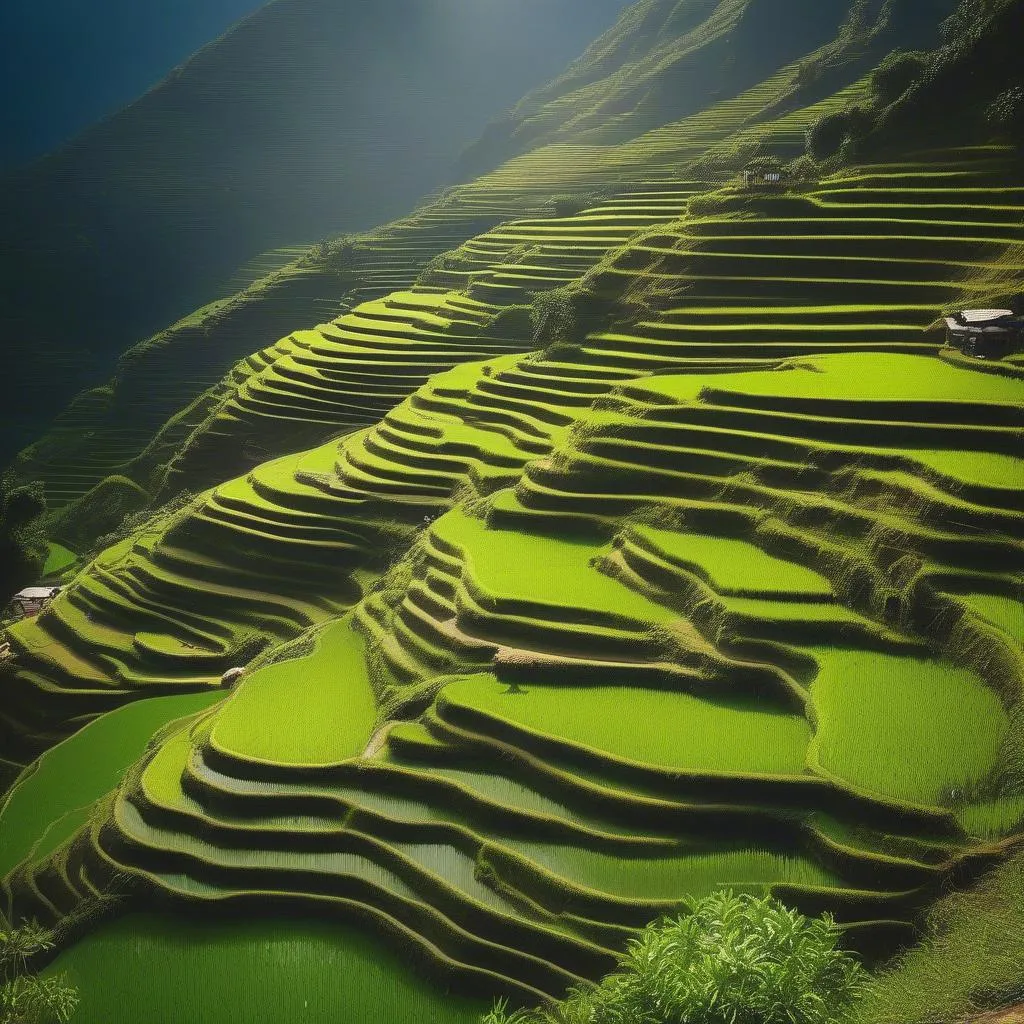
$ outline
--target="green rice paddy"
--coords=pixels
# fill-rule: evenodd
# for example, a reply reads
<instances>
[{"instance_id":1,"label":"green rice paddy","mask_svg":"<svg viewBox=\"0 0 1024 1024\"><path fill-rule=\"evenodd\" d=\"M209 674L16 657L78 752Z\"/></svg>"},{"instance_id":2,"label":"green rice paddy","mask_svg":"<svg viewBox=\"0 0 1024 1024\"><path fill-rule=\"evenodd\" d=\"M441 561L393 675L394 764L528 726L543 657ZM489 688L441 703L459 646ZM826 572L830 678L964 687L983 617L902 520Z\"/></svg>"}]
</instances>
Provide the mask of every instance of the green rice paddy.
<instances>
[{"instance_id":1,"label":"green rice paddy","mask_svg":"<svg viewBox=\"0 0 1024 1024\"><path fill-rule=\"evenodd\" d=\"M239 921L139 914L106 925L58 959L52 970L66 972L70 982L79 988L82 1002L74 1018L84 1024L146 1019L154 1024L247 1024L255 1019L278 1020L299 1019L317 1024L380 1019L402 1024L474 1024L490 1003L443 992L414 973L389 947L354 927L306 920Z\"/></svg>"},{"instance_id":2,"label":"green rice paddy","mask_svg":"<svg viewBox=\"0 0 1024 1024\"><path fill-rule=\"evenodd\" d=\"M157 438L172 453L161 486L198 497L92 560L41 617L10 628L3 725L24 765L48 748L4 806L1 869L14 913L55 925L121 874L137 881L132 913L66 949L56 964L82 985L82 1021L135 1022L145 977L147 1020L474 1020L493 994L532 1004L607 972L630 935L664 910L722 887L777 891L801 909L832 911L869 955L882 952L881 935L912 935L921 907L963 878L961 858L1021 830L1022 794L1001 787L1019 700L1023 383L940 359L932 325L945 309L977 298L972 270L1024 240L1014 157L1000 150L936 152L844 171L778 195L679 173L688 161L756 143L791 145L818 116L866 94L862 72L828 49L848 78L831 97L791 105L798 66L704 112L628 140L595 130L526 154L355 248L373 275L328 322L292 332L239 362L208 399ZM569 216L544 215L543 203L562 187L603 189ZM90 713L143 693L183 693L129 703L54 746ZM87 482L54 464L53 489L76 502ZM145 745L151 733L185 708L210 713ZM227 668L249 666L230 694L215 688ZM239 475L238 450L265 454Z\"/></svg>"},{"instance_id":3,"label":"green rice paddy","mask_svg":"<svg viewBox=\"0 0 1024 1024\"><path fill-rule=\"evenodd\" d=\"M1007 716L996 694L975 673L949 665L880 653L818 648L811 652L822 666L811 692L817 721L815 748L822 767L860 788L910 803L933 804L980 781L993 767L1008 727Z\"/></svg>"},{"instance_id":4,"label":"green rice paddy","mask_svg":"<svg viewBox=\"0 0 1024 1024\"><path fill-rule=\"evenodd\" d=\"M124 772L139 759L152 735L167 723L211 707L220 694L185 694L137 701L103 715L44 754L8 793L0 810L0 877L4 876L20 861L30 855L41 859L72 835L88 817L93 804L117 785Z\"/></svg>"},{"instance_id":5,"label":"green rice paddy","mask_svg":"<svg viewBox=\"0 0 1024 1024\"><path fill-rule=\"evenodd\" d=\"M376 719L376 702L369 680L361 642L346 620L330 624L316 636L311 654L261 668L244 679L219 715L210 741L225 750L242 750L254 760L301 765L329 764L357 756L367 744Z\"/></svg>"},{"instance_id":6,"label":"green rice paddy","mask_svg":"<svg viewBox=\"0 0 1024 1024\"><path fill-rule=\"evenodd\" d=\"M47 577L56 576L68 569L78 560L78 556L63 545L55 543L50 543L46 560L42 570L42 576Z\"/></svg>"},{"instance_id":7,"label":"green rice paddy","mask_svg":"<svg viewBox=\"0 0 1024 1024\"><path fill-rule=\"evenodd\" d=\"M698 851L681 856L656 858L620 857L573 847L554 847L523 843L521 852L561 875L570 878L587 887L627 898L677 900L681 897L698 899L720 889L755 891L761 886L781 882L798 885L825 886L838 884L838 877L810 860L764 850L750 849L711 853Z\"/></svg>"},{"instance_id":8,"label":"green rice paddy","mask_svg":"<svg viewBox=\"0 0 1024 1024\"><path fill-rule=\"evenodd\" d=\"M761 710L753 702L719 702L682 693L661 692L640 687L534 686L529 684L511 693L491 675L479 675L448 684L442 692L441 701L460 707L468 707L517 726L591 748L614 757L668 769L693 772L750 773L765 775L802 775L811 730L804 718Z\"/></svg>"}]
</instances>

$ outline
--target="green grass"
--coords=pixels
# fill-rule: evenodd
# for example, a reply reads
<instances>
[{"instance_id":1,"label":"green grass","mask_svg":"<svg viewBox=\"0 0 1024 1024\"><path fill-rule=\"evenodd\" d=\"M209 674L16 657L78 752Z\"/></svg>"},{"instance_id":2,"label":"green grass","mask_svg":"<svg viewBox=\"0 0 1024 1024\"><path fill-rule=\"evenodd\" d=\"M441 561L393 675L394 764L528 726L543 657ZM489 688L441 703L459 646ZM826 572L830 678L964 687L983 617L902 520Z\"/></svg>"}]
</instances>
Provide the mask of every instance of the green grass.
<instances>
[{"instance_id":1,"label":"green grass","mask_svg":"<svg viewBox=\"0 0 1024 1024\"><path fill-rule=\"evenodd\" d=\"M257 760L303 765L336 763L359 755L371 736L377 713L375 698L368 677L361 638L352 630L348 619L329 624L317 636L311 653L261 668L244 678L218 717L211 739L215 744L240 755Z\"/></svg>"},{"instance_id":2,"label":"green grass","mask_svg":"<svg viewBox=\"0 0 1024 1024\"><path fill-rule=\"evenodd\" d=\"M696 533L678 533L639 526L636 533L652 542L655 550L677 563L702 568L718 593L742 596L771 596L775 594L797 594L824 600L832 599L833 591L829 580L805 566L773 556L750 542L735 538L719 537Z\"/></svg>"},{"instance_id":3,"label":"green grass","mask_svg":"<svg viewBox=\"0 0 1024 1024\"><path fill-rule=\"evenodd\" d=\"M689 897L700 898L720 888L742 889L784 882L802 885L827 886L839 884L839 877L806 858L756 848L718 851L696 851L688 854L656 858L635 856L621 857L582 848L534 843L518 843L517 851L576 884L625 898L679 900Z\"/></svg>"},{"instance_id":4,"label":"green grass","mask_svg":"<svg viewBox=\"0 0 1024 1024\"><path fill-rule=\"evenodd\" d=\"M1024 830L1024 796L1016 796L965 806L957 809L957 817L965 831L970 835L983 840L995 840Z\"/></svg>"},{"instance_id":5,"label":"green grass","mask_svg":"<svg viewBox=\"0 0 1024 1024\"><path fill-rule=\"evenodd\" d=\"M50 542L47 557L42 571L45 578L58 575L76 562L78 558L76 554L59 543Z\"/></svg>"},{"instance_id":6,"label":"green grass","mask_svg":"<svg viewBox=\"0 0 1024 1024\"><path fill-rule=\"evenodd\" d=\"M814 648L809 651L821 663L821 670L810 691L818 721L814 744L821 766L853 785L885 796L921 804L936 804L951 793L982 779L995 763L1009 724L998 696L973 673L947 663L881 653L831 648Z\"/></svg>"},{"instance_id":7,"label":"green grass","mask_svg":"<svg viewBox=\"0 0 1024 1024\"><path fill-rule=\"evenodd\" d=\"M1024 643L1024 604L1020 601L998 595L986 594L970 594L968 595L958 595L958 600L984 619L998 626L1019 643Z\"/></svg>"},{"instance_id":8,"label":"green grass","mask_svg":"<svg viewBox=\"0 0 1024 1024\"><path fill-rule=\"evenodd\" d=\"M69 982L78 986L82 1002L74 1018L76 1024L251 1024L255 1021L302 1021L311 1024L329 1024L385 1021L395 1024L475 1024L487 1004L457 995L413 973L407 961L362 928L311 920L273 919L234 921L137 913L105 926L83 939L57 960L50 971L67 973Z\"/></svg>"},{"instance_id":9,"label":"green grass","mask_svg":"<svg viewBox=\"0 0 1024 1024\"><path fill-rule=\"evenodd\" d=\"M126 769L140 758L149 739L166 723L208 708L220 698L218 692L153 698L137 701L104 715L41 756L8 795L0 812L0 878L31 853L39 860L57 847L86 820L91 805L117 785Z\"/></svg>"},{"instance_id":10,"label":"green grass","mask_svg":"<svg viewBox=\"0 0 1024 1024\"><path fill-rule=\"evenodd\" d=\"M690 695L624 686L604 687L526 685L521 693L511 693L490 674L478 674L447 684L441 699L477 709L534 731L600 750L615 757L671 769L699 772L801 775L810 732L804 718L762 710L751 702L715 702Z\"/></svg>"},{"instance_id":11,"label":"green grass","mask_svg":"<svg viewBox=\"0 0 1024 1024\"><path fill-rule=\"evenodd\" d=\"M917 462L942 474L968 483L1019 490L1024 486L1024 461L1013 456L993 453L951 450L945 451L931 451L916 449L907 449L906 454Z\"/></svg>"},{"instance_id":12,"label":"green grass","mask_svg":"<svg viewBox=\"0 0 1024 1024\"><path fill-rule=\"evenodd\" d=\"M969 891L945 896L929 914L929 937L871 983L865 997L853 1014L853 1024L928 1024L963 1020L975 1013L1024 1000L1024 853L1017 852Z\"/></svg>"},{"instance_id":13,"label":"green grass","mask_svg":"<svg viewBox=\"0 0 1024 1024\"><path fill-rule=\"evenodd\" d=\"M814 399L825 401L895 401L918 400L955 402L967 400L1014 405L1024 404L1024 383L997 375L977 373L952 366L938 359L902 354L844 353L794 359L776 371L700 376L671 376L645 381L642 387L680 402L697 400L705 390L717 390L740 395Z\"/></svg>"},{"instance_id":14,"label":"green grass","mask_svg":"<svg viewBox=\"0 0 1024 1024\"><path fill-rule=\"evenodd\" d=\"M630 590L597 570L590 562L608 550L608 545L589 543L569 538L487 528L484 522L455 509L436 522L432 531L465 552L473 580L485 590L496 595L569 607L607 611L654 623L665 623L676 617L673 612Z\"/></svg>"}]
</instances>

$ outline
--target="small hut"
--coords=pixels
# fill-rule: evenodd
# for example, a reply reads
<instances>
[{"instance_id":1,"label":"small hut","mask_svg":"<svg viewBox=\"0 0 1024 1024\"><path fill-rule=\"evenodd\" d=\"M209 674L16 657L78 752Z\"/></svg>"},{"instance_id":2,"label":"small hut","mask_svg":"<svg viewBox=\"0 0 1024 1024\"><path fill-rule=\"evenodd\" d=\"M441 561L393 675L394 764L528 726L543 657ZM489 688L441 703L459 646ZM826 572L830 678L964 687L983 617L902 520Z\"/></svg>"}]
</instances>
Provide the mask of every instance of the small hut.
<instances>
[{"instance_id":1,"label":"small hut","mask_svg":"<svg viewBox=\"0 0 1024 1024\"><path fill-rule=\"evenodd\" d=\"M948 345L969 356L981 359L999 359L1014 352L1024 351L1024 316L1016 314L1011 309L976 309L960 311L946 318L947 334L946 340Z\"/></svg>"},{"instance_id":2,"label":"small hut","mask_svg":"<svg viewBox=\"0 0 1024 1024\"><path fill-rule=\"evenodd\" d=\"M13 596L9 604L14 614L26 618L37 616L60 592L62 588L58 586L37 586L25 588Z\"/></svg>"},{"instance_id":3,"label":"small hut","mask_svg":"<svg viewBox=\"0 0 1024 1024\"><path fill-rule=\"evenodd\" d=\"M781 164L771 161L758 160L753 162L744 169L743 178L744 186L749 189L781 189L786 185L788 178L787 173Z\"/></svg>"},{"instance_id":4,"label":"small hut","mask_svg":"<svg viewBox=\"0 0 1024 1024\"><path fill-rule=\"evenodd\" d=\"M226 689L233 689L244 676L246 671L244 667L233 667L224 672L221 678L221 686Z\"/></svg>"}]
</instances>

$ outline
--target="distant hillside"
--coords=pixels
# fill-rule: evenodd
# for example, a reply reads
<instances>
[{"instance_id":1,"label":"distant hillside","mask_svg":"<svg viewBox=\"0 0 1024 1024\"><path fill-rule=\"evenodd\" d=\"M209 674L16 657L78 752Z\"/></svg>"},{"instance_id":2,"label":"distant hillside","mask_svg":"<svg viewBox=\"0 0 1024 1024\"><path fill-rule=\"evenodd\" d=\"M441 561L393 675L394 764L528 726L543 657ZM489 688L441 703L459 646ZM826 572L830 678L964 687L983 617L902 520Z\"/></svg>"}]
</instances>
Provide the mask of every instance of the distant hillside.
<instances>
[{"instance_id":1,"label":"distant hillside","mask_svg":"<svg viewBox=\"0 0 1024 1024\"><path fill-rule=\"evenodd\" d=\"M596 195L659 188L677 189L679 180L726 178L752 156L767 151L789 159L803 154L807 128L852 104L871 104L874 72L896 46L912 49L937 44L950 3L932 4L929 16L908 2L893 5L834 5L812 33L806 24L794 37L768 33L757 54L765 76L746 89L732 84L717 100L687 117L668 119L633 137L639 123L607 118L608 138L627 133L620 141L544 145L422 206L412 216L356 239L341 267L327 251L306 264L293 264L223 304L202 311L126 353L109 385L80 395L43 438L21 455L15 467L20 480L44 480L51 510L59 510L58 535L77 550L121 519L125 503L161 502L180 489L197 490L243 470L261 459L319 442L347 427L371 423L397 394L340 396L280 415L267 415L261 398L254 416L252 397L267 385L275 395L294 388L290 332L329 322L328 335L347 330L347 310L361 302L412 286L429 261L504 220L560 212L560 217L595 203ZM651 42L665 50L686 49L697 16L711 24L707 4L685 3L670 10L644 2L626 11L616 29L591 49L584 63L607 49L645 65L638 25L658 14L663 20L649 29ZM489 284L490 268L460 259L451 264L460 273L430 271L429 282L462 288L470 283L483 298L503 294L506 286ZM530 221L498 231L486 251L508 251L509 262L523 261L520 249L537 235ZM748 0L744 24L782 10L776 0ZM691 47L676 71L707 69L706 51ZM601 242L607 247L619 241L621 224ZM496 273L497 280L520 280L513 268ZM717 7L738 13L734 0L724 0ZM597 261L605 248L594 248L587 258ZM363 359L376 360L376 350L370 345ZM563 230L576 229L577 221L569 216ZM803 24L792 8L789 21ZM792 51L802 33L804 48ZM353 341L366 345L361 330Z\"/></svg>"},{"instance_id":2,"label":"distant hillside","mask_svg":"<svg viewBox=\"0 0 1024 1024\"><path fill-rule=\"evenodd\" d=\"M599 143L619 142L666 123L695 113L716 101L734 96L768 77L781 66L824 45L844 29L856 32L870 26L884 27L884 39L890 48L910 43L918 47L937 40L936 25L954 6L953 0L822 0L809 4L799 0L641 0L560 77L527 96L513 110L489 126L481 140L464 153L463 168L479 173L488 166L536 147L556 142Z\"/></svg>"},{"instance_id":3,"label":"distant hillside","mask_svg":"<svg viewBox=\"0 0 1024 1024\"><path fill-rule=\"evenodd\" d=\"M677 69L696 84L743 39L743 74L691 110L666 88L661 119L615 105L376 229L259 261L270 272L126 352L110 385L80 395L13 467L20 480L42 480L53 507L39 526L78 555L50 604L0 633L0 786L21 777L0 810L0 896L6 916L55 929L55 970L83 980L82 1018L136 1024L141 999L171 1020L223 1024L227 1004L285 1024L364 1022L458 1024L525 1019L486 1007L547 1004L606 976L643 927L719 890L771 896L810 917L828 913L879 984L848 1017L852 1024L953 1024L1020 998L1024 785L1024 352L985 362L944 347L943 312L997 299L1024 264L1024 157L1012 136L1016 82L1010 3L919 4L722 0L636 5L619 28L662 14L625 54L594 95L660 76L647 57L713 22ZM663 1017L724 1021L719 987L700 1008ZM833 1021L824 984L797 980ZM241 356L201 391L228 350ZM969 78L953 102L937 86ZM39 510L26 488L7 505ZM764 1020L764 1002L734 1018ZM751 52L765 65L746 81Z\"/></svg>"},{"instance_id":4,"label":"distant hillside","mask_svg":"<svg viewBox=\"0 0 1024 1024\"><path fill-rule=\"evenodd\" d=\"M515 4L479 4L474 0L381 0L372 4L340 4L330 0L274 0L203 50L137 102L91 129L65 148L5 181L0 195L0 344L19 355L0 392L11 425L4 438L8 458L75 392L106 377L113 359L132 343L214 298L238 264L271 247L372 226L404 211L449 178L455 156L495 114L562 67L612 21L625 0L524 0Z\"/></svg>"}]
</instances>

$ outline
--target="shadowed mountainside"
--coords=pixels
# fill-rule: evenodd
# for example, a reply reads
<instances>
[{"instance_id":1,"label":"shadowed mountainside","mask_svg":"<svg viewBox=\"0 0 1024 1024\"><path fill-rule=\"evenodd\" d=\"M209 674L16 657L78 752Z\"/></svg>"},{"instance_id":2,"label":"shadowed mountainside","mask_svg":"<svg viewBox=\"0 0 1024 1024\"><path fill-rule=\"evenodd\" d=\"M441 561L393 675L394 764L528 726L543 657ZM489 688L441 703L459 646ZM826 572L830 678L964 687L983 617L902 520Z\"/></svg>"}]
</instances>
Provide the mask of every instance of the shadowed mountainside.
<instances>
[{"instance_id":1,"label":"shadowed mountainside","mask_svg":"<svg viewBox=\"0 0 1024 1024\"><path fill-rule=\"evenodd\" d=\"M772 894L807 914L834 913L846 942L877 962L923 937L935 903L1016 862L1024 831L1024 354L985 364L942 347L942 311L1003 298L1024 276L1024 160L977 122L950 122L941 147L870 132L819 164L804 155L807 138L828 118L881 107L879 76L900 5L852 4L827 33L749 87L623 140L554 142L515 158L379 230L320 250L273 277L345 290L342 312L254 350L161 429L123 471L82 493L53 433L21 465L50 466L69 500L48 525L93 540L107 488L137 488L148 513L125 521L40 616L9 626L0 674L0 734L8 776L31 764L0 816L8 836L0 898L15 917L38 917L69 944L91 926L115 883L127 909L230 912L262 926L278 911L372 928L433 982L425 998L443 1021L450 991L536 1003L600 977L642 925L718 888ZM145 742L121 720L156 697L197 701ZM1006 1003L1006 986L983 992L988 951L964 959L959 1006ZM779 187L752 185L736 172L754 155L795 160ZM110 392L130 399L145 371L159 382L159 348L142 347ZM130 766L117 781L73 777L67 765L92 766L98 749ZM83 404L72 412L95 424L98 461L112 420ZM168 932L168 916L151 918L115 950ZM366 984L377 992L405 977L403 968ZM941 97L923 89L929 118L940 117ZM190 351L186 336L168 338L164 351Z\"/></svg>"},{"instance_id":2,"label":"shadowed mountainside","mask_svg":"<svg viewBox=\"0 0 1024 1024\"><path fill-rule=\"evenodd\" d=\"M462 168L476 173L530 149L556 142L603 143L622 141L670 121L696 113L713 102L738 93L766 79L781 66L808 55L843 31L854 34L873 26L878 32L872 47L875 53L900 46L925 47L936 40L939 21L953 9L953 0L822 0L810 5L798 0L646 0L636 5L559 78L528 95L514 109L489 126L483 137L463 154Z\"/></svg>"},{"instance_id":3,"label":"shadowed mountainside","mask_svg":"<svg viewBox=\"0 0 1024 1024\"><path fill-rule=\"evenodd\" d=\"M567 219L553 231L585 245L572 261L594 260L623 242L629 231L679 213L672 200L672 179L720 180L752 156L765 151L791 157L803 152L805 130L815 119L869 95L868 76L893 45L915 48L935 39L943 3L928 18L904 15L902 6L886 7L886 17L869 5L856 17L834 4L778 46L774 34L758 53L758 65L769 69L766 79L744 89L745 68L707 109L632 136L639 124L597 112L609 127L608 140L587 144L551 143L421 206L410 216L300 262L293 262L226 302L202 311L128 352L108 386L80 395L44 438L22 455L15 467L21 479L42 479L51 509L59 510L58 534L78 550L117 523L127 509L164 500L183 488L198 490L264 458L315 443L348 426L366 422L367 397L336 396L332 413L324 403L283 418L239 414L238 388L255 389L277 368L248 359L220 379L238 357L282 351L282 327L306 328L336 320L361 302L411 285L424 268L475 235L511 218L525 218L522 225L497 231L496 240L512 262L528 262L522 254L532 247L545 262L552 240L528 218L561 213ZM764 24L780 0L723 1L720 12L695 0L669 8L649 3L632 8L609 38L633 40L629 52L646 67L642 46L679 54L675 70L697 80L729 37L721 32L726 17ZM622 218L611 206L602 225L590 213L578 222L571 217L601 197L664 189L668 196ZM566 281L561 269L511 296L524 314L531 289ZM492 272L483 264L476 268L480 293L497 293L482 280ZM388 396L374 396L369 403L371 415ZM148 395L144 408L135 399L142 390ZM432 280L448 283L456 279L434 274ZM638 18L650 38L639 33Z\"/></svg>"},{"instance_id":4,"label":"shadowed mountainside","mask_svg":"<svg viewBox=\"0 0 1024 1024\"><path fill-rule=\"evenodd\" d=\"M80 387L103 379L114 359L134 341L216 297L235 267L263 250L343 231L364 229L395 216L448 179L455 156L495 114L561 67L616 16L620 0L526 0L515 5L458 0L385 0L375 3L336 3L332 0L274 0L181 66L150 92L55 153L6 179L0 195L0 344L20 354L0 393L12 425L3 439L7 459Z\"/></svg>"}]
</instances>

